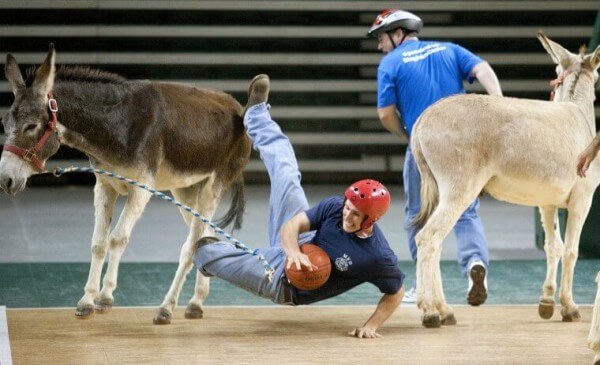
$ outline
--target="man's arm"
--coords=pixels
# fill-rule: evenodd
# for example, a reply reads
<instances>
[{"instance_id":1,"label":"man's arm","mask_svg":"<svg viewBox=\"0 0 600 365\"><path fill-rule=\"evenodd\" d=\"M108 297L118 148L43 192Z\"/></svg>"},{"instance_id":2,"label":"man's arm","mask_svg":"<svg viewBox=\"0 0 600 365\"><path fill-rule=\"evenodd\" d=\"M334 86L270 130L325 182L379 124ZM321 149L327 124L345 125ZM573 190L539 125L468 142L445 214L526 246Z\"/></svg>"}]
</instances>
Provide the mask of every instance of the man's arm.
<instances>
[{"instance_id":1,"label":"man's arm","mask_svg":"<svg viewBox=\"0 0 600 365\"><path fill-rule=\"evenodd\" d=\"M384 294L378 304L375 311L367 321L361 328L356 328L349 332L348 335L360 338L375 338L382 337L376 331L391 315L396 309L400 303L404 295L404 287L401 287L396 294Z\"/></svg>"},{"instance_id":2,"label":"man's arm","mask_svg":"<svg viewBox=\"0 0 600 365\"><path fill-rule=\"evenodd\" d=\"M503 95L499 81L495 73L487 61L483 61L476 65L471 72L472 76L476 78L479 82L482 85L489 95L496 95L501 96Z\"/></svg>"},{"instance_id":3,"label":"man's arm","mask_svg":"<svg viewBox=\"0 0 600 365\"><path fill-rule=\"evenodd\" d=\"M300 233L308 231L310 228L310 222L305 212L300 212L285 223L281 228L280 235L282 243L282 247L286 254L288 260L285 268L289 268L294 263L299 271L303 267L308 267L312 272L313 266L308 257L308 256L302 253L299 248L298 238Z\"/></svg>"},{"instance_id":4,"label":"man's arm","mask_svg":"<svg viewBox=\"0 0 600 365\"><path fill-rule=\"evenodd\" d=\"M406 134L402 126L399 116L398 116L396 107L393 103L392 105L382 108L377 108L379 118L382 124L387 130L396 135L403 138Z\"/></svg>"},{"instance_id":5,"label":"man's arm","mask_svg":"<svg viewBox=\"0 0 600 365\"><path fill-rule=\"evenodd\" d=\"M580 177L585 177L585 174L590 164L596 157L600 148L600 135L597 134L596 136L587 148L579 155L577 165L577 172Z\"/></svg>"}]
</instances>

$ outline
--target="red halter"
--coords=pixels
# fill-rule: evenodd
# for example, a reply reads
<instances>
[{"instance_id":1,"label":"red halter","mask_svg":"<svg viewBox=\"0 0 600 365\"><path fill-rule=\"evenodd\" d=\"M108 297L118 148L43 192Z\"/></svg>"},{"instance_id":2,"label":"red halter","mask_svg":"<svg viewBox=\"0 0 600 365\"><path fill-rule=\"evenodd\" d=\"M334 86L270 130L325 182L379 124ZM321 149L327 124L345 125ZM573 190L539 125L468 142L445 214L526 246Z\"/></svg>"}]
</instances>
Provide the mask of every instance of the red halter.
<instances>
[{"instance_id":1,"label":"red halter","mask_svg":"<svg viewBox=\"0 0 600 365\"><path fill-rule=\"evenodd\" d=\"M57 114L58 108L57 103L50 92L48 95L48 106L51 113L51 118L47 125L44 133L40 139L32 148L24 149L14 145L4 144L3 150L11 152L22 158L26 161L31 163L41 171L45 171L45 161L40 160L36 154L42 149L50 135L56 131L57 121Z\"/></svg>"}]
</instances>

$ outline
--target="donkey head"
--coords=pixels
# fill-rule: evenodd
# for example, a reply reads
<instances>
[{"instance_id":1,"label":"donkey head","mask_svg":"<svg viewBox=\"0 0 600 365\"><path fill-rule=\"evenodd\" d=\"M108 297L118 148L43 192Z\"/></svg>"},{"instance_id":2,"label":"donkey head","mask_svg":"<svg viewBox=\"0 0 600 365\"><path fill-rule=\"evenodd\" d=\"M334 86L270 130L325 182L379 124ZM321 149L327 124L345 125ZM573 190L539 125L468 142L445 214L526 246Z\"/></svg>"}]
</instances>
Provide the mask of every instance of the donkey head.
<instances>
[{"instance_id":1,"label":"donkey head","mask_svg":"<svg viewBox=\"0 0 600 365\"><path fill-rule=\"evenodd\" d=\"M44 162L59 149L60 143L54 123L48 123L52 118L52 114L48 95L52 92L55 74L55 54L54 45L51 43L46 59L25 82L14 56L8 53L5 68L5 74L12 88L14 96L14 101L9 111L2 119L6 137L4 148L0 162L0 186L6 193L15 194L23 190L26 182L29 177L43 168ZM55 109L55 103L51 109Z\"/></svg>"},{"instance_id":2,"label":"donkey head","mask_svg":"<svg viewBox=\"0 0 600 365\"><path fill-rule=\"evenodd\" d=\"M555 92L554 101L567 101L571 100L577 83L582 75L590 78L592 87L590 90L591 94L591 100L594 100L593 86L598 79L598 69L600 65L600 45L593 52L585 56L583 51L578 54L574 54L570 52L557 43L546 37L542 32L538 32L537 36L543 46L550 55L556 65L557 79L551 83L555 88Z\"/></svg>"}]
</instances>

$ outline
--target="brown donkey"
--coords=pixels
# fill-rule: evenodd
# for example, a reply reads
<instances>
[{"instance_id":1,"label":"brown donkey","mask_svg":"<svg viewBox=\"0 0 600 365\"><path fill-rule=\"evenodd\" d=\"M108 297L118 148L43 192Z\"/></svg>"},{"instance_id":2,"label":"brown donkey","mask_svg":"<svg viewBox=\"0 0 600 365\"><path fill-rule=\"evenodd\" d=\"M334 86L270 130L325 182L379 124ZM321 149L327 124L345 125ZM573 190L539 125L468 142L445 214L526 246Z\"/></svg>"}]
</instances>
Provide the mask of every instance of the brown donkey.
<instances>
[{"instance_id":1,"label":"brown donkey","mask_svg":"<svg viewBox=\"0 0 600 365\"><path fill-rule=\"evenodd\" d=\"M251 144L242 124L243 107L233 98L223 92L201 89L180 84L145 81L128 81L118 75L83 67L64 67L55 72L55 46L51 45L44 63L24 79L13 55L7 55L5 74L12 87L15 99L7 115L3 118L6 140L0 163L0 187L9 194L15 194L23 190L29 176L44 170L44 162L57 151L61 143L84 152L89 158L93 167L108 170L144 183L158 190L170 190L175 198L211 219L224 192L231 186L234 192L231 206L218 225L225 226L234 221L236 227L240 227L244 208L242 171L249 160ZM91 245L91 264L84 295L77 304L76 316L88 319L95 311L104 312L113 306L113 292L116 288L119 263L135 223L141 216L152 194L125 183L97 174L94 190L95 222ZM185 211L180 210L190 230L181 250L179 264L172 284L154 318L156 324L169 324L187 273L192 269L196 240L205 235L214 235L211 228ZM197 273L195 292L187 307L185 318L202 318L202 304L209 292L209 279ZM114 206L119 195L127 195L127 201L113 230L109 233ZM101 270L108 252L108 266L100 289Z\"/></svg>"}]
</instances>

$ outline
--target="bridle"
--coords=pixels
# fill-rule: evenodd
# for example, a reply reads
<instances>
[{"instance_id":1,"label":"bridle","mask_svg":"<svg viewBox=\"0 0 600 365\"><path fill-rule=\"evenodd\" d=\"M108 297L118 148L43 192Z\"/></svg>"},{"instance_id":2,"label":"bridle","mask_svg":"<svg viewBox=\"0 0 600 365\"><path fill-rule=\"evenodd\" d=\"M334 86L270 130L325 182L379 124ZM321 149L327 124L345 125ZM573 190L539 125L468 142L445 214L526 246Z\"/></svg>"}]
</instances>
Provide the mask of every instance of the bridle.
<instances>
[{"instance_id":1,"label":"bridle","mask_svg":"<svg viewBox=\"0 0 600 365\"><path fill-rule=\"evenodd\" d=\"M559 86L563 84L564 80L568 75L572 73L572 71L567 71L560 72L562 73L555 79L550 81L550 86L554 87L554 88L550 93L549 101L553 101L555 94L555 93Z\"/></svg>"},{"instance_id":2,"label":"bridle","mask_svg":"<svg viewBox=\"0 0 600 365\"><path fill-rule=\"evenodd\" d=\"M57 103L50 92L48 95L48 108L51 114L51 117L42 136L39 140L33 147L26 149L10 144L4 144L3 151L7 151L12 152L26 161L32 163L39 171L45 171L45 160L42 160L36 155L44 146L50 136L55 133L58 121L57 116L58 108Z\"/></svg>"},{"instance_id":3,"label":"bridle","mask_svg":"<svg viewBox=\"0 0 600 365\"><path fill-rule=\"evenodd\" d=\"M550 81L550 86L552 86L555 88L551 91L549 100L552 101L554 100L556 90L563 84L565 78L574 72L572 71L566 70L561 72L556 79ZM594 78L590 75L581 71L576 74L576 79L572 86L570 93L572 94L576 83L579 81L580 76L587 76L591 78L593 85L594 83ZM594 129L589 131L592 137L596 134Z\"/></svg>"},{"instance_id":4,"label":"bridle","mask_svg":"<svg viewBox=\"0 0 600 365\"><path fill-rule=\"evenodd\" d=\"M556 79L550 81L550 86L555 88L551 91L549 101L553 101L555 93L559 86L563 84L565 78L574 72L572 71L566 70L560 73ZM597 80L594 80L594 77L588 73L579 70L576 75L576 80L572 86L570 91L572 95L575 85L581 76L586 76L591 79L593 85L597 84Z\"/></svg>"}]
</instances>

